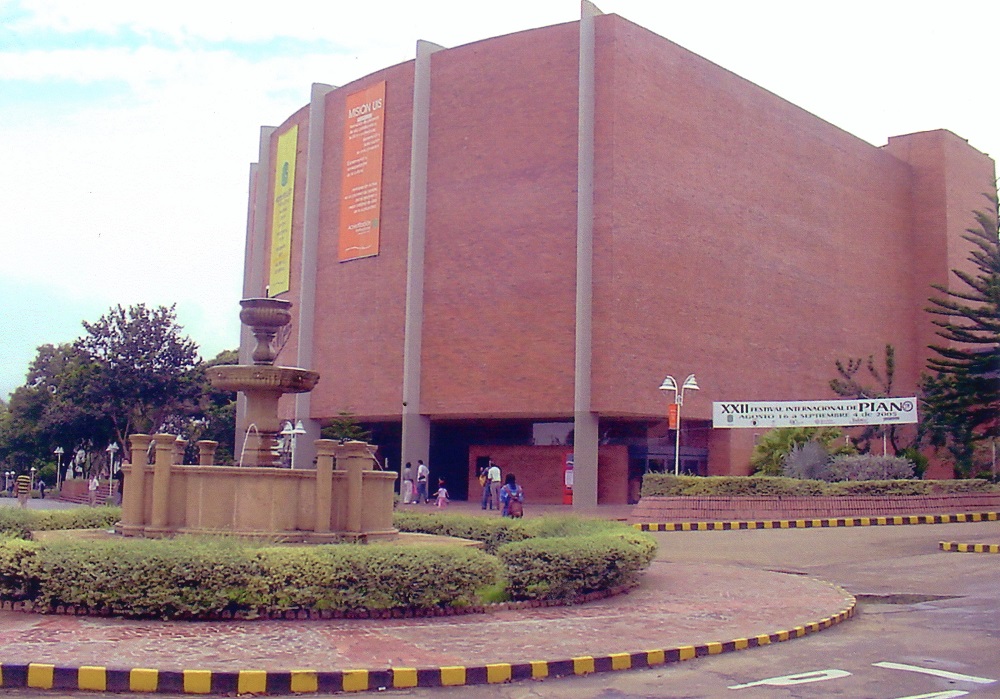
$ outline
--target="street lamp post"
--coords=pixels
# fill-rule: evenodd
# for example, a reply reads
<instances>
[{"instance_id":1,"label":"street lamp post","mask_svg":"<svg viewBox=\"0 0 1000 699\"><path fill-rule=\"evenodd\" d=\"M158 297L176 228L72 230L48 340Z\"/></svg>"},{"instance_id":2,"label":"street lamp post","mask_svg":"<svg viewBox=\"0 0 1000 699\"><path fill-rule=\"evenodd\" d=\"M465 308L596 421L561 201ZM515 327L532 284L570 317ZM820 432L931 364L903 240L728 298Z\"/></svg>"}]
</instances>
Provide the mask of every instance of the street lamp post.
<instances>
[{"instance_id":1,"label":"street lamp post","mask_svg":"<svg viewBox=\"0 0 1000 699\"><path fill-rule=\"evenodd\" d=\"M674 402L676 413L675 459L674 475L679 475L679 455L681 424L681 408L685 389L694 390L700 390L694 374L690 374L684 381L678 390L678 384L673 377L669 375L666 377L659 388L659 390L674 392Z\"/></svg>"},{"instance_id":2,"label":"street lamp post","mask_svg":"<svg viewBox=\"0 0 1000 699\"><path fill-rule=\"evenodd\" d=\"M293 425L291 421L286 421L283 428L280 433L285 436L288 442L286 442L289 455L289 467L294 469L294 458L297 436L301 434L307 434L302 421L299 420Z\"/></svg>"},{"instance_id":3,"label":"street lamp post","mask_svg":"<svg viewBox=\"0 0 1000 699\"><path fill-rule=\"evenodd\" d=\"M30 474L29 487L29 492L34 490L35 484L35 475L37 470L34 466L29 469Z\"/></svg>"},{"instance_id":4,"label":"street lamp post","mask_svg":"<svg viewBox=\"0 0 1000 699\"><path fill-rule=\"evenodd\" d=\"M111 442L106 449L109 455L109 464L108 483L109 497L113 502L114 496L114 481L115 469L115 457L119 449L119 447L116 442Z\"/></svg>"},{"instance_id":5,"label":"street lamp post","mask_svg":"<svg viewBox=\"0 0 1000 699\"><path fill-rule=\"evenodd\" d=\"M55 487L57 492L59 491L60 487L62 472L62 458L65 452L61 446L57 446L53 453L57 456L57 477Z\"/></svg>"}]
</instances>

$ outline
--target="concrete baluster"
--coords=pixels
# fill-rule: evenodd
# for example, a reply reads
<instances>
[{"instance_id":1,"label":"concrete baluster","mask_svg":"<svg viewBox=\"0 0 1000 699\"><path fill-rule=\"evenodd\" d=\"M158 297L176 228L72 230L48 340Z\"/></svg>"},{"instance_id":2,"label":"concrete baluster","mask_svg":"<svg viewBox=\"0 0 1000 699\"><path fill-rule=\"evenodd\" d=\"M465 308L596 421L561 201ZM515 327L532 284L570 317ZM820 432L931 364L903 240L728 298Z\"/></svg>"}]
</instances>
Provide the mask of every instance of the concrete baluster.
<instances>
[{"instance_id":1,"label":"concrete baluster","mask_svg":"<svg viewBox=\"0 0 1000 699\"><path fill-rule=\"evenodd\" d=\"M131 453L130 465L123 465L125 473L123 493L123 508L122 533L127 536L140 534L146 522L146 514L144 510L145 498L145 470L148 463L147 451L152 437L146 434L134 434L129 437Z\"/></svg>"},{"instance_id":2,"label":"concrete baluster","mask_svg":"<svg viewBox=\"0 0 1000 699\"><path fill-rule=\"evenodd\" d=\"M200 440L196 443L199 451L199 465L204 466L209 466L214 465L215 454L219 443L217 441L205 440Z\"/></svg>"},{"instance_id":3,"label":"concrete baluster","mask_svg":"<svg viewBox=\"0 0 1000 699\"><path fill-rule=\"evenodd\" d=\"M176 449L176 437L170 434L160 433L153 436L156 442L156 460L154 465L153 484L153 501L151 527L161 530L166 530L168 524L169 510L170 476Z\"/></svg>"},{"instance_id":4,"label":"concrete baluster","mask_svg":"<svg viewBox=\"0 0 1000 699\"><path fill-rule=\"evenodd\" d=\"M314 530L317 534L329 533L331 529L334 455L338 444L335 440L321 439L314 442L317 449L315 505L316 518Z\"/></svg>"},{"instance_id":5,"label":"concrete baluster","mask_svg":"<svg viewBox=\"0 0 1000 699\"><path fill-rule=\"evenodd\" d=\"M348 534L360 534L362 530L363 494L363 472L369 465L371 461L367 443L358 441L349 441L335 448L338 470L347 470L346 530Z\"/></svg>"}]
</instances>

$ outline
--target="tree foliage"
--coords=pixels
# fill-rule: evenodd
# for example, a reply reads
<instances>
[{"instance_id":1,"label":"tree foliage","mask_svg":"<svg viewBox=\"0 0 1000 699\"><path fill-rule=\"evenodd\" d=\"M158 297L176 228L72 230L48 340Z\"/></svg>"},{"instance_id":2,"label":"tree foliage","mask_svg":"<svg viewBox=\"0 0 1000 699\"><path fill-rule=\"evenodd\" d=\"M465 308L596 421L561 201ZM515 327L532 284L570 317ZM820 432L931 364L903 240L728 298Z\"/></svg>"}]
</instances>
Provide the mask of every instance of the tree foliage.
<instances>
[{"instance_id":1,"label":"tree foliage","mask_svg":"<svg viewBox=\"0 0 1000 699\"><path fill-rule=\"evenodd\" d=\"M371 438L371 432L363 428L357 421L354 414L349 410L340 410L336 418L333 419L329 425L322 428L321 433L322 438L327 439L363 441L368 442Z\"/></svg>"},{"instance_id":2,"label":"tree foliage","mask_svg":"<svg viewBox=\"0 0 1000 699\"><path fill-rule=\"evenodd\" d=\"M829 386L834 393L841 397L855 399L884 398L892 397L896 366L895 349L892 344L886 344L884 350L883 368L879 368L873 353L866 358L849 358L845 363L838 359L835 364L839 376L830 381ZM902 450L898 426L868 425L854 441L861 453L870 453L873 440L885 435L892 447L893 453L899 455ZM863 382L858 374L863 367L867 370L867 374L872 383Z\"/></svg>"},{"instance_id":3,"label":"tree foliage","mask_svg":"<svg viewBox=\"0 0 1000 699\"><path fill-rule=\"evenodd\" d=\"M833 427L784 427L770 430L761 437L754 449L750 462L754 473L773 476L782 475L786 457L796 449L799 449L808 442L817 442L823 449L825 453L830 455L854 453L855 447L842 443L838 445L838 440L843 440L843 434L840 429Z\"/></svg>"},{"instance_id":4,"label":"tree foliage","mask_svg":"<svg viewBox=\"0 0 1000 699\"><path fill-rule=\"evenodd\" d=\"M92 364L96 372L88 386L90 400L109 417L117 440L123 444L127 435L136 432L154 432L178 414L191 414L196 410L201 391L197 345L181 333L182 327L176 323L175 306L148 308L142 303L126 309L118 305L95 323L82 322L86 333L73 344Z\"/></svg>"},{"instance_id":5,"label":"tree foliage","mask_svg":"<svg viewBox=\"0 0 1000 699\"><path fill-rule=\"evenodd\" d=\"M173 306L149 308L142 304L125 309L117 305L95 323L83 322L85 333L72 344L41 345L29 368L26 383L14 391L8 409L0 411L0 459L5 467L21 471L32 467L41 468L54 461L55 447L64 448L64 466L81 449L90 468L103 469L107 462L106 446L113 442L127 450L127 435L138 432L154 432L167 428L190 440L211 439L220 443L216 460L231 461L235 428L235 393L215 391L206 380L206 369L213 364L237 363L236 351L224 352L206 364L200 361L195 344L177 323Z\"/></svg>"},{"instance_id":6,"label":"tree foliage","mask_svg":"<svg viewBox=\"0 0 1000 699\"><path fill-rule=\"evenodd\" d=\"M964 238L974 245L969 257L977 272L951 271L962 283L957 290L934 284L941 296L932 297L927 312L934 316L933 323L939 328L937 334L946 342L929 346L933 353L927 365L931 375L925 377L922 386L925 403L923 431L933 446L946 447L960 473L968 474L974 469L977 444L1000 437L1000 231L997 226L1000 215L996 196L990 196L991 212L976 212L977 227L968 229Z\"/></svg>"}]
</instances>

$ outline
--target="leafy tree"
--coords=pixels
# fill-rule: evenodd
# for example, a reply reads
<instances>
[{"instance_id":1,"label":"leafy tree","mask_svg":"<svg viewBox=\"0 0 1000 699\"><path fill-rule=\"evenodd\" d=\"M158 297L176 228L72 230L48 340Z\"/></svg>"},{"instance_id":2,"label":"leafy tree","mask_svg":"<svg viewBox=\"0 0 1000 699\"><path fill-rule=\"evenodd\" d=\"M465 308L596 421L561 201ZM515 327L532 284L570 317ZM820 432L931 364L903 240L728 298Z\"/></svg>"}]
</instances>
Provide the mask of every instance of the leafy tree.
<instances>
[{"instance_id":1,"label":"leafy tree","mask_svg":"<svg viewBox=\"0 0 1000 699\"><path fill-rule=\"evenodd\" d=\"M785 459L795 448L800 448L808 442L818 442L827 454L834 455L855 452L855 447L845 444L836 445L836 441L843 439L843 433L836 427L785 427L772 429L761 437L754 449L751 459L751 467L755 473L775 476L782 475Z\"/></svg>"},{"instance_id":2,"label":"leafy tree","mask_svg":"<svg viewBox=\"0 0 1000 699\"><path fill-rule=\"evenodd\" d=\"M946 446L959 472L968 475L974 468L977 443L1000 437L1000 231L998 225L1000 210L996 196L989 196L992 205L990 213L976 212L977 227L968 229L964 239L974 245L969 258L977 269L975 273L951 270L962 283L961 289L952 289L939 285L933 287L944 296L931 297L927 311L933 315L938 335L948 343L929 346L934 353L928 360L928 369L933 373L922 381L925 404L923 431L933 446Z\"/></svg>"},{"instance_id":3,"label":"leafy tree","mask_svg":"<svg viewBox=\"0 0 1000 699\"><path fill-rule=\"evenodd\" d=\"M886 344L884 350L884 364L882 370L877 366L874 355L869 355L865 361L860 358L849 359L845 362L836 359L835 364L839 377L831 380L829 384L831 390L839 396L853 399L886 398L892 396L895 371L895 348L890 344ZM900 454L902 449L899 443L900 438L898 425L888 426L870 425L865 427L855 442L862 453L870 452L873 440L885 434L892 448L894 454ZM863 383L858 375L861 368L866 368L868 375L874 384Z\"/></svg>"},{"instance_id":4,"label":"leafy tree","mask_svg":"<svg viewBox=\"0 0 1000 699\"><path fill-rule=\"evenodd\" d=\"M207 377L207 372L212 366L238 364L238 350L224 350L211 360L200 364L198 369L201 375L201 395L195 412L171 427L188 441L186 459L188 463L196 463L198 458L197 440L211 440L219 443L215 455L215 464L228 465L234 462L237 392L214 389Z\"/></svg>"},{"instance_id":5,"label":"leafy tree","mask_svg":"<svg viewBox=\"0 0 1000 699\"><path fill-rule=\"evenodd\" d=\"M369 441L371 437L371 432L365 429L357 422L353 413L348 410L342 410L338 412L338 417L333 419L330 424L321 430L321 437L327 439L365 441Z\"/></svg>"},{"instance_id":6,"label":"leafy tree","mask_svg":"<svg viewBox=\"0 0 1000 699\"><path fill-rule=\"evenodd\" d=\"M155 432L172 418L193 413L200 397L203 374L200 370L196 343L181 334L182 327L176 323L175 306L152 308L139 304L126 309L118 305L95 323L82 322L87 333L73 344L93 365L94 372L87 386L87 398L107 415L116 439L124 445L126 436L135 432Z\"/></svg>"}]
</instances>

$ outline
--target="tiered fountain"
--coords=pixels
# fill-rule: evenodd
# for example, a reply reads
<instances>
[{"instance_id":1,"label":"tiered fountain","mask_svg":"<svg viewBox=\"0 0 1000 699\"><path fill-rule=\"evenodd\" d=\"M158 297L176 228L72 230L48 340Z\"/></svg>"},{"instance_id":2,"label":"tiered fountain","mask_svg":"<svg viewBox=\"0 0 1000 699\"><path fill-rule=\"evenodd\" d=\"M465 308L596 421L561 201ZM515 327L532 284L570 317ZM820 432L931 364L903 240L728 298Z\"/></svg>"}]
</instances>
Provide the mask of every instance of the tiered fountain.
<instances>
[{"instance_id":1,"label":"tiered fountain","mask_svg":"<svg viewBox=\"0 0 1000 699\"><path fill-rule=\"evenodd\" d=\"M132 462L125 466L123 517L118 529L125 536L161 537L181 533L223 533L277 540L313 542L354 541L396 537L397 532L392 526L394 472L375 470L368 443L317 440L316 468L282 469L276 447L280 426L277 410L281 395L311 391L319 379L318 373L300 368L273 366L276 354L272 344L277 333L291 321L290 302L275 299L257 298L241 300L241 322L251 327L257 341L252 365L217 366L210 369L209 378L216 388L243 392L247 402L248 434L239 466L213 466L216 442L199 441L199 465L182 465L185 442L172 434L130 436ZM154 441L155 460L148 458Z\"/></svg>"}]
</instances>

